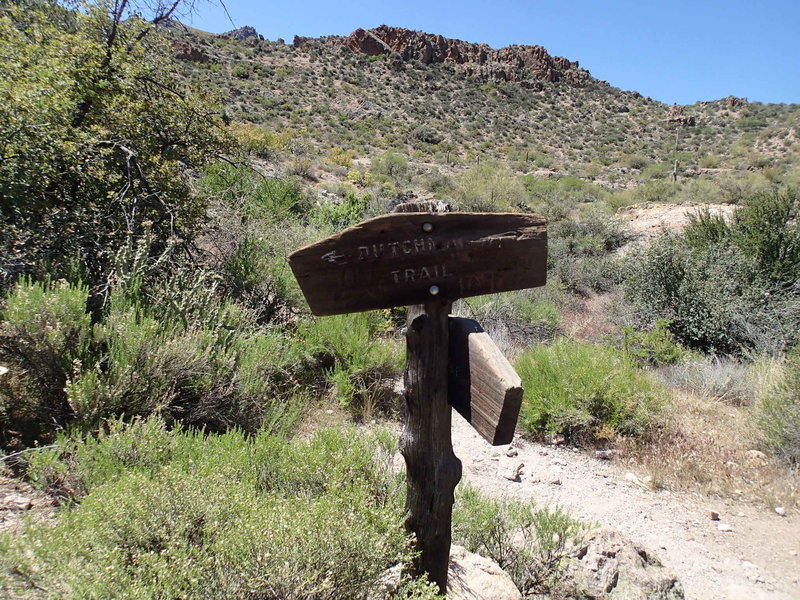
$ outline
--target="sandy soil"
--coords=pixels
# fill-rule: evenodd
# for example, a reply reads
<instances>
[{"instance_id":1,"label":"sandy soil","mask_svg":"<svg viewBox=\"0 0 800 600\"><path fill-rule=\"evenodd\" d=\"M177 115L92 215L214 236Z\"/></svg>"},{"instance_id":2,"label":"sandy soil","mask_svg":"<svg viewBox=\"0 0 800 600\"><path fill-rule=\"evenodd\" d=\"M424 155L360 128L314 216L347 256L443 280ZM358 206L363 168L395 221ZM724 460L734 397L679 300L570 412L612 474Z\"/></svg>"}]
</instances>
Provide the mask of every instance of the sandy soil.
<instances>
[{"instance_id":1,"label":"sandy soil","mask_svg":"<svg viewBox=\"0 0 800 600\"><path fill-rule=\"evenodd\" d=\"M728 204L702 204L696 203L674 204L663 204L646 202L622 208L617 212L617 216L634 236L633 242L621 248L619 252L623 254L638 244L650 242L667 231L675 231L683 229L689 222L689 215L707 207L711 214L724 216L729 221L736 206Z\"/></svg>"},{"instance_id":2,"label":"sandy soil","mask_svg":"<svg viewBox=\"0 0 800 600\"><path fill-rule=\"evenodd\" d=\"M518 455L507 457L508 446L490 447L463 419L453 413L453 444L456 455L462 460L465 480L488 495L533 500L539 505L561 505L577 518L613 528L653 551L682 581L688 600L800 599L800 515L792 514L783 517L762 506L726 499L709 498L697 494L664 490L654 492L622 463L597 459L594 455L561 446L543 445L516 439L512 445ZM520 464L524 464L519 482L510 481L502 475ZM712 510L719 513L719 521L712 520L708 514Z\"/></svg>"}]
</instances>

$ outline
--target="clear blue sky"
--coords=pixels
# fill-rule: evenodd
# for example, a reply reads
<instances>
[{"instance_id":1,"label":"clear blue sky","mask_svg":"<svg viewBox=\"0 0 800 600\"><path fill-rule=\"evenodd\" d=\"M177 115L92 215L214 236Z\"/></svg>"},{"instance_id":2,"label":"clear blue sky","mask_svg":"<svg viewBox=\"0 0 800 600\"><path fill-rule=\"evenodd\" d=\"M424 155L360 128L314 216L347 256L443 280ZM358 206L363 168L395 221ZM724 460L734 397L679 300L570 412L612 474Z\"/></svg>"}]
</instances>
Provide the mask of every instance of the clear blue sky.
<instances>
[{"instance_id":1,"label":"clear blue sky","mask_svg":"<svg viewBox=\"0 0 800 600\"><path fill-rule=\"evenodd\" d=\"M224 0L233 24L219 6L203 4L189 24L197 28L217 33L250 24L269 40L284 39L290 44L294 36L346 35L358 27L369 28L384 24L403 27L498 47L510 44L542 44L552 54L578 61L596 77L624 90L634 90L663 102L684 104L720 98L732 94L763 102L800 103L800 0L534 0L454 1L450 0L292 1Z\"/></svg>"}]
</instances>

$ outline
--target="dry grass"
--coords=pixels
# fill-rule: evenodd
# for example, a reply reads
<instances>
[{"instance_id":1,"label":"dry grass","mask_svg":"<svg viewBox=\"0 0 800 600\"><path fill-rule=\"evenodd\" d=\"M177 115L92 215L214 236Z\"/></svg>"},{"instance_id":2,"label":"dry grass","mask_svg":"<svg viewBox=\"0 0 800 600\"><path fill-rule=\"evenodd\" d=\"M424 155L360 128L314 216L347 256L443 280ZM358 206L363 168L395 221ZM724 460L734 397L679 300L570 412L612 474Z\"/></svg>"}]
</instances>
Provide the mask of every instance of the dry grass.
<instances>
[{"instance_id":1,"label":"dry grass","mask_svg":"<svg viewBox=\"0 0 800 600\"><path fill-rule=\"evenodd\" d=\"M625 449L650 474L652 487L695 490L705 494L736 498L763 503L773 508L777 506L800 507L800 473L792 470L776 459L760 451L754 423L752 406L729 403L721 396L674 390L670 414L663 427L644 444L630 445Z\"/></svg>"}]
</instances>

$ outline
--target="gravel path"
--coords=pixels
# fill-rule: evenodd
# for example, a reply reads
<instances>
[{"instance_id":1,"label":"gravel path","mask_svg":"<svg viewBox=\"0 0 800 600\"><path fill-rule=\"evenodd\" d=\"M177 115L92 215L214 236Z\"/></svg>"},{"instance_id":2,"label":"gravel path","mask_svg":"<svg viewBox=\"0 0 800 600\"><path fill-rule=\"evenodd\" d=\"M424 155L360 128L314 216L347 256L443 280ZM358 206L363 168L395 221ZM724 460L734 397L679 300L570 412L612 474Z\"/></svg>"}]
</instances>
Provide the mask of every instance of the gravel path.
<instances>
[{"instance_id":1,"label":"gravel path","mask_svg":"<svg viewBox=\"0 0 800 600\"><path fill-rule=\"evenodd\" d=\"M517 440L511 445L517 456L507 457L509 446L490 447L463 419L453 413L453 444L456 455L462 460L465 480L489 495L533 500L539 505L561 505L577 518L611 527L651 550L679 576L689 600L800 599L800 517L795 514L782 517L761 506L681 492L652 491L622 465L560 446L549 446ZM520 481L509 481L502 475L522 464ZM710 510L719 513L719 521L710 520Z\"/></svg>"}]
</instances>

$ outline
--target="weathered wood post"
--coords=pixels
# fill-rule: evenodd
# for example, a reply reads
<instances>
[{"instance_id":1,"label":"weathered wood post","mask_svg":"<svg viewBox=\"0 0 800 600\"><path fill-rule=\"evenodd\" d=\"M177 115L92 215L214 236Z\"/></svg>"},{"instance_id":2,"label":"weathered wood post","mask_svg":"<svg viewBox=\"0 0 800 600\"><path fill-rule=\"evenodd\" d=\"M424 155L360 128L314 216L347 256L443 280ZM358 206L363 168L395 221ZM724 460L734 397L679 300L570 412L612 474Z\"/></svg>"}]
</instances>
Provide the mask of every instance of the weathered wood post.
<instances>
[{"instance_id":1,"label":"weathered wood post","mask_svg":"<svg viewBox=\"0 0 800 600\"><path fill-rule=\"evenodd\" d=\"M405 458L407 474L407 529L416 534L416 546L420 553L413 567L415 574L428 573L429 579L437 584L441 593L446 593L451 531L452 510L455 488L461 477L461 462L454 454L451 441L451 408L448 402L448 346L450 301L433 300L423 305L409 306L407 324L407 365L405 375L406 420L400 443L400 452Z\"/></svg>"},{"instance_id":2,"label":"weathered wood post","mask_svg":"<svg viewBox=\"0 0 800 600\"><path fill-rule=\"evenodd\" d=\"M541 286L546 282L546 220L534 214L403 212L371 219L291 254L288 261L314 315L322 316L409 305L407 332L406 402L408 411L400 446L407 468L407 529L414 534L420 554L411 570L415 576L425 574L446 593L454 490L461 477L461 464L452 451L450 403L492 444L511 442L522 393L518 377L480 327L468 320L448 319L452 301L460 298ZM416 210L427 210L418 202Z\"/></svg>"}]
</instances>

